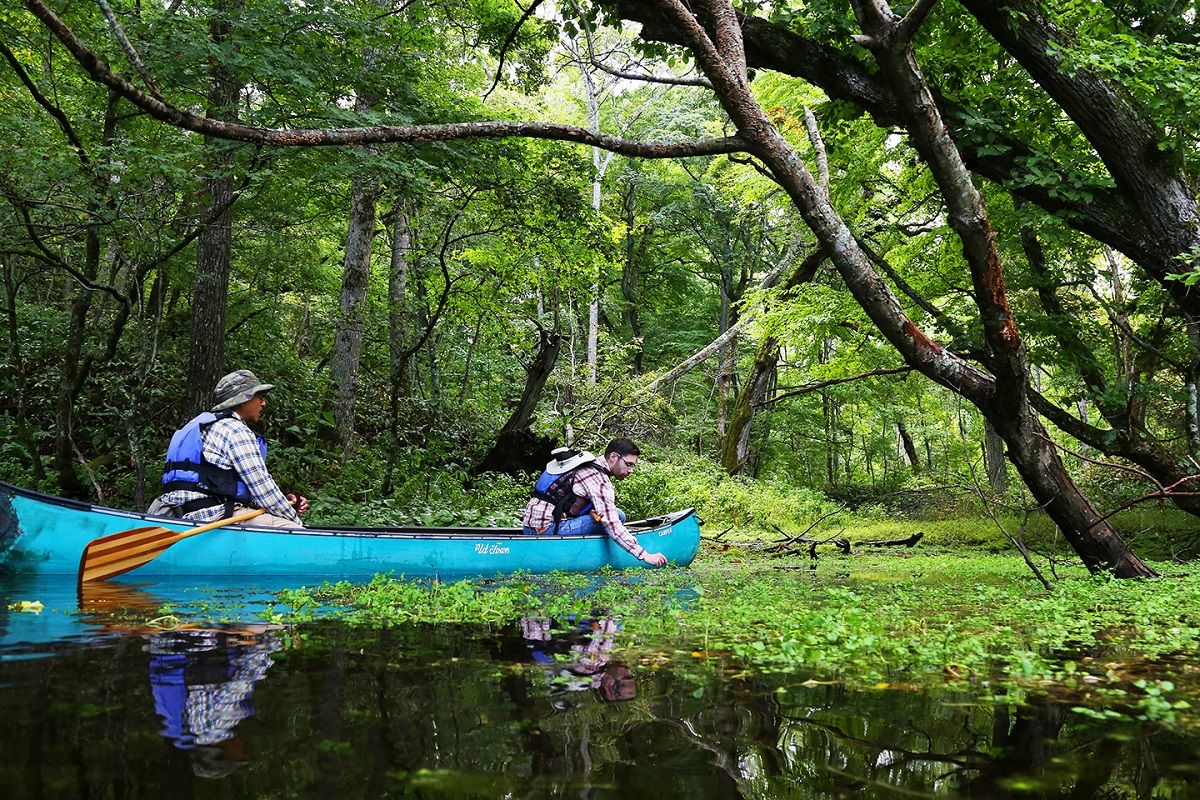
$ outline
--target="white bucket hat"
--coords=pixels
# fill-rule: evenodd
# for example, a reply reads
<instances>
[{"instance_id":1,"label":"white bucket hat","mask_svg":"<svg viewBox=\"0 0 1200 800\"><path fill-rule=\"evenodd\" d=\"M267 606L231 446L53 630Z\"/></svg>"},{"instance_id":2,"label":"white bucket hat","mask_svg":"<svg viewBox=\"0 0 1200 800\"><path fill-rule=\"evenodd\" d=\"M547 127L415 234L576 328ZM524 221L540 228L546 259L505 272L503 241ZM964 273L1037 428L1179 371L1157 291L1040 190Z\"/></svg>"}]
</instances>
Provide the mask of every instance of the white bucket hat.
<instances>
[{"instance_id":1,"label":"white bucket hat","mask_svg":"<svg viewBox=\"0 0 1200 800\"><path fill-rule=\"evenodd\" d=\"M588 451L583 451L562 447L550 452L553 458L546 466L546 472L553 475L563 474L579 466L596 460L596 456Z\"/></svg>"}]
</instances>

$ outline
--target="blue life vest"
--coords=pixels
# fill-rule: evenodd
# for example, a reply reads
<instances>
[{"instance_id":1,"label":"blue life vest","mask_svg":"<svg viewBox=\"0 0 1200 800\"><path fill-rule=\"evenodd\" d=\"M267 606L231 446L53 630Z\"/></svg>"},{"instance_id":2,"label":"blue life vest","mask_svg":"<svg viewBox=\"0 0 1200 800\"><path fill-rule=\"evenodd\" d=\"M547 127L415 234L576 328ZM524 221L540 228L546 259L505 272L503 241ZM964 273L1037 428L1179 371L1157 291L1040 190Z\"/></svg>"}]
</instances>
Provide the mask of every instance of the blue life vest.
<instances>
[{"instance_id":1,"label":"blue life vest","mask_svg":"<svg viewBox=\"0 0 1200 800\"><path fill-rule=\"evenodd\" d=\"M226 517L232 512L233 504L254 505L254 498L235 469L218 468L203 458L202 431L216 421L233 416L233 412L202 412L173 434L167 451L165 470L162 480L163 492L183 490L201 493L210 496L185 503L182 508L187 513L213 505L226 504ZM264 462L267 454L267 445L263 437L255 434Z\"/></svg>"},{"instance_id":2,"label":"blue life vest","mask_svg":"<svg viewBox=\"0 0 1200 800\"><path fill-rule=\"evenodd\" d=\"M556 528L563 518L577 518L590 511L594 506L590 499L576 495L573 490L575 478L582 470L593 469L608 474L607 470L593 462L589 462L561 474L554 474L544 471L535 484L530 496L551 504L554 510L553 519Z\"/></svg>"}]
</instances>

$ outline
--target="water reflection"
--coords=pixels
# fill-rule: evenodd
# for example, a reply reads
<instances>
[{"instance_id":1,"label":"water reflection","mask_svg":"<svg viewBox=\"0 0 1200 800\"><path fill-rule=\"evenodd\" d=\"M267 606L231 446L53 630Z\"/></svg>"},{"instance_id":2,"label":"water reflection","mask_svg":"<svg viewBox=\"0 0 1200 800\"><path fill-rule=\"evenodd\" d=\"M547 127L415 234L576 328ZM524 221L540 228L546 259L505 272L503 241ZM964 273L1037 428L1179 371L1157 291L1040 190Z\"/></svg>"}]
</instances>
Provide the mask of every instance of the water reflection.
<instances>
[{"instance_id":1,"label":"water reflection","mask_svg":"<svg viewBox=\"0 0 1200 800\"><path fill-rule=\"evenodd\" d=\"M287 629L280 625L242 623L218 627L194 621L164 629L174 618L159 614L169 601L138 586L111 582L90 582L79 586L79 612L92 629L124 636L138 636L146 642L142 649L148 653L149 683L156 713L162 720L161 734L176 748L189 754L193 774L206 778L223 778L248 762L244 743L236 728L240 722L253 716L252 693L274 663L271 656L283 648Z\"/></svg>"},{"instance_id":2,"label":"water reflection","mask_svg":"<svg viewBox=\"0 0 1200 800\"><path fill-rule=\"evenodd\" d=\"M56 645L52 658L0 661L0 709L23 725L0 726L0 782L5 800L85 797L492 798L660 798L738 799L927 797L982 798L1190 798L1199 795L1200 734L1190 721L1171 724L1084 715L1072 709L1078 701L999 704L982 702L975 688L873 689L807 680L812 674L757 674L725 653L671 649L625 664L619 620L526 618L502 629L479 626L402 626L365 630L325 620L287 631L268 626L198 624L186 630L155 630L167 621L155 590L113 586L79 600L86 624L104 637Z\"/></svg>"},{"instance_id":3,"label":"water reflection","mask_svg":"<svg viewBox=\"0 0 1200 800\"><path fill-rule=\"evenodd\" d=\"M572 615L563 627L547 616L532 615L523 617L520 622L521 634L534 661L542 665L553 696L595 688L605 702L629 701L637 695L636 683L631 669L623 664L612 662L612 652L620 623L613 617L575 619Z\"/></svg>"},{"instance_id":4,"label":"water reflection","mask_svg":"<svg viewBox=\"0 0 1200 800\"><path fill-rule=\"evenodd\" d=\"M282 648L279 626L243 626L235 630L177 630L148 636L149 674L155 709L164 722L161 733L178 749L192 752L192 772L201 777L224 777L247 761L244 744L236 729L237 724L254 715L251 697L255 684L264 678L273 662L270 655Z\"/></svg>"}]
</instances>

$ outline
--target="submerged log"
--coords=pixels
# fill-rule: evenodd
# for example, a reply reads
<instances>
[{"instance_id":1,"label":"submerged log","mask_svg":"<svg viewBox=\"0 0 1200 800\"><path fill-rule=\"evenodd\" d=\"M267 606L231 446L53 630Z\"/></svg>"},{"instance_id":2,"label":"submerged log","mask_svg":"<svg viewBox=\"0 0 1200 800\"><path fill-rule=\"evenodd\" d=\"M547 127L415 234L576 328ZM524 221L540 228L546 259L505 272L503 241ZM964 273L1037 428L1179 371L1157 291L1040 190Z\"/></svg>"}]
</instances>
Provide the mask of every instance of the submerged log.
<instances>
[{"instance_id":1,"label":"submerged log","mask_svg":"<svg viewBox=\"0 0 1200 800\"><path fill-rule=\"evenodd\" d=\"M889 540L876 540L859 542L857 546L876 547L882 547L899 546L912 547L920 541L924 534L923 532L917 532L903 539Z\"/></svg>"}]
</instances>

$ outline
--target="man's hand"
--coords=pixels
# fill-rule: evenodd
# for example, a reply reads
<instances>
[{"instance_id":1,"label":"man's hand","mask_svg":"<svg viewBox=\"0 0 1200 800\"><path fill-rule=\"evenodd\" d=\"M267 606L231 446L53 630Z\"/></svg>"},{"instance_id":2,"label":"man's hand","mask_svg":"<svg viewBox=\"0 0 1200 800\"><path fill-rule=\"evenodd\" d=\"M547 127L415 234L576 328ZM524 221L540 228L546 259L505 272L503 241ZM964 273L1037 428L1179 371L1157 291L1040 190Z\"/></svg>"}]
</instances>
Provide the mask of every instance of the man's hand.
<instances>
[{"instance_id":1,"label":"man's hand","mask_svg":"<svg viewBox=\"0 0 1200 800\"><path fill-rule=\"evenodd\" d=\"M644 555L642 560L651 566L662 566L666 564L668 559L663 553L647 553Z\"/></svg>"},{"instance_id":2,"label":"man's hand","mask_svg":"<svg viewBox=\"0 0 1200 800\"><path fill-rule=\"evenodd\" d=\"M294 508L298 514L302 514L308 510L308 502L305 497L292 494L290 494L285 497Z\"/></svg>"}]
</instances>

